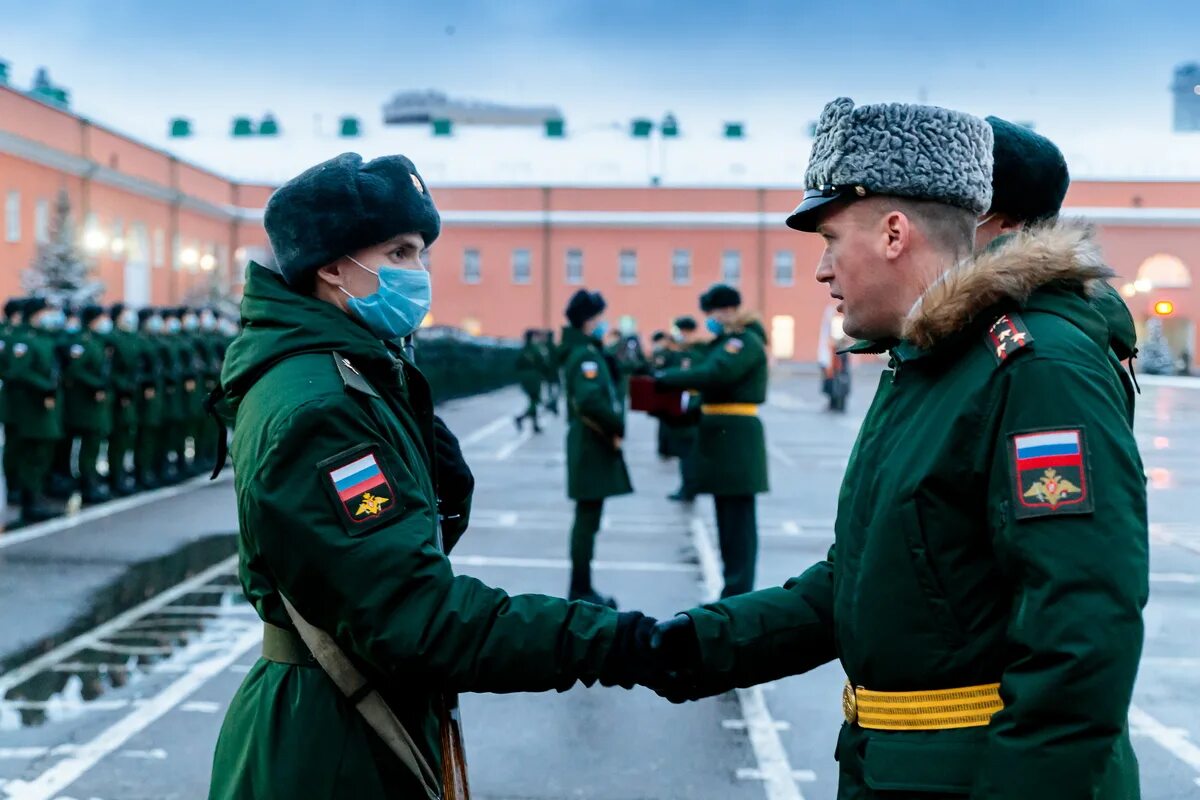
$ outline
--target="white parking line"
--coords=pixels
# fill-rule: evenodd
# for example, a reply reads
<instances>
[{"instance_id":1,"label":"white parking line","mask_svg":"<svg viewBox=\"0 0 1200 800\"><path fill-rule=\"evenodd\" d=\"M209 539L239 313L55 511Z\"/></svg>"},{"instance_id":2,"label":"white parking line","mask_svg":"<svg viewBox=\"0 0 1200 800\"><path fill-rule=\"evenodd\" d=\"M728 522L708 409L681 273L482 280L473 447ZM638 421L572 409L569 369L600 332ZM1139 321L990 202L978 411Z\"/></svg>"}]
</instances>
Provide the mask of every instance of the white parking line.
<instances>
[{"instance_id":1,"label":"white parking line","mask_svg":"<svg viewBox=\"0 0 1200 800\"><path fill-rule=\"evenodd\" d=\"M533 436L532 430L523 430L515 439L504 444L495 452L494 459L497 461L504 461L509 459L517 449L529 441Z\"/></svg>"},{"instance_id":2,"label":"white parking line","mask_svg":"<svg viewBox=\"0 0 1200 800\"><path fill-rule=\"evenodd\" d=\"M262 632L256 628L245 633L234 642L231 648L217 656L199 663L160 693L102 732L89 742L79 745L71 755L52 766L31 781L12 780L4 787L11 800L51 800L104 758L116 751L132 738L177 706L208 681L260 643Z\"/></svg>"},{"instance_id":3,"label":"white parking line","mask_svg":"<svg viewBox=\"0 0 1200 800\"><path fill-rule=\"evenodd\" d=\"M1178 759L1193 769L1200 777L1200 748L1191 742L1186 731L1169 727L1160 722L1136 705L1132 705L1129 712L1129 718L1131 733L1144 735L1154 741Z\"/></svg>"},{"instance_id":4,"label":"white parking line","mask_svg":"<svg viewBox=\"0 0 1200 800\"><path fill-rule=\"evenodd\" d=\"M512 418L507 415L503 415L460 439L460 448L466 448L475 445L491 436L503 428L508 425L512 425Z\"/></svg>"},{"instance_id":5,"label":"white parking line","mask_svg":"<svg viewBox=\"0 0 1200 800\"><path fill-rule=\"evenodd\" d=\"M154 502L167 499L208 485L219 484L232 480L232 470L226 470L225 475L214 482L210 482L206 476L197 477L174 486L145 492L129 497L111 501L89 508L77 514L61 517L6 533L0 534L0 550L66 530Z\"/></svg>"},{"instance_id":6,"label":"white parking line","mask_svg":"<svg viewBox=\"0 0 1200 800\"><path fill-rule=\"evenodd\" d=\"M771 456L787 467L794 468L797 466L797 462L788 454L775 444L768 444L768 451Z\"/></svg>"},{"instance_id":7,"label":"white parking line","mask_svg":"<svg viewBox=\"0 0 1200 800\"><path fill-rule=\"evenodd\" d=\"M778 731L759 686L747 689L737 689L736 693L747 728L748 737L758 765L754 777L762 780L768 800L804 800ZM703 519L696 513L691 520L692 541L699 559L707 600L715 600L720 591L722 583L711 533ZM740 770L739 775L746 777Z\"/></svg>"},{"instance_id":8,"label":"white parking line","mask_svg":"<svg viewBox=\"0 0 1200 800\"><path fill-rule=\"evenodd\" d=\"M1200 584L1200 575L1187 573L1157 573L1151 572L1149 578L1151 583Z\"/></svg>"}]
</instances>

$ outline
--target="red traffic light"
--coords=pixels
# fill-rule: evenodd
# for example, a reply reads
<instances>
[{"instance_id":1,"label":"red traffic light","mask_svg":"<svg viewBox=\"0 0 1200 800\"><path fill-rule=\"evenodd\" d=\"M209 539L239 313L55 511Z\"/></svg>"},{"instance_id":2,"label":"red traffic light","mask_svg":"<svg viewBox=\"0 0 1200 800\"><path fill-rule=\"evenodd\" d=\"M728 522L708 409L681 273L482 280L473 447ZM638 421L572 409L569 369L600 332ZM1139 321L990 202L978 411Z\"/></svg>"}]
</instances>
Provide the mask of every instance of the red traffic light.
<instances>
[{"instance_id":1,"label":"red traffic light","mask_svg":"<svg viewBox=\"0 0 1200 800\"><path fill-rule=\"evenodd\" d=\"M1174 303L1168 300L1163 300L1161 301L1157 301L1154 305L1154 313L1159 316L1168 316L1174 313Z\"/></svg>"}]
</instances>

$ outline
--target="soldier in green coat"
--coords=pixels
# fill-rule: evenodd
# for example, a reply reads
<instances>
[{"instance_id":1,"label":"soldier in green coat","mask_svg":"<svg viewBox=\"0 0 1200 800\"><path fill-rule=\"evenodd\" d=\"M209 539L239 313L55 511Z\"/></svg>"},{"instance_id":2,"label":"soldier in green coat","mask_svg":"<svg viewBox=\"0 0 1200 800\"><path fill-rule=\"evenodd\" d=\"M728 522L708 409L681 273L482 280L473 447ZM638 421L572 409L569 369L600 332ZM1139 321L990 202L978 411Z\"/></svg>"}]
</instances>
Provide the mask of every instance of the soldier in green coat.
<instances>
[{"instance_id":1,"label":"soldier in green coat","mask_svg":"<svg viewBox=\"0 0 1200 800\"><path fill-rule=\"evenodd\" d=\"M70 424L69 431L79 437L78 464L79 486L84 503L103 502L111 497L108 487L101 482L97 467L101 446L111 433L113 395L111 378L112 350L108 337L112 329L111 320L98 305L87 305L78 314L82 329L68 350L63 376L65 406L69 415Z\"/></svg>"},{"instance_id":2,"label":"soldier in green coat","mask_svg":"<svg viewBox=\"0 0 1200 800\"><path fill-rule=\"evenodd\" d=\"M163 336L164 325L163 318L156 309L149 307L138 310L139 326L137 340L139 351L139 373L141 386L138 401L138 419L135 461L137 488L143 490L158 488L162 483L163 446L165 417L164 392L165 354L160 342Z\"/></svg>"},{"instance_id":3,"label":"soldier in green coat","mask_svg":"<svg viewBox=\"0 0 1200 800\"><path fill-rule=\"evenodd\" d=\"M16 428L9 417L7 406L10 361L12 346L23 332L25 325L23 313L24 298L13 298L6 302L4 308L5 321L2 338L0 338L0 380L4 381L0 389L0 398L3 402L5 446L3 456L3 468L8 504L13 505L20 503L20 491L17 479L19 455L16 449L11 444L18 435Z\"/></svg>"},{"instance_id":4,"label":"soldier in green coat","mask_svg":"<svg viewBox=\"0 0 1200 800\"><path fill-rule=\"evenodd\" d=\"M615 600L596 591L592 585L591 568L596 536L600 528L605 498L632 493L632 487L622 448L625 431L624 406L616 388L617 378L600 346L607 323L602 317L606 304L601 294L580 289L571 297L565 313L569 324L563 328L560 350L568 413L567 448L567 494L576 504L570 539L571 576L568 597L616 607Z\"/></svg>"},{"instance_id":5,"label":"soldier in green coat","mask_svg":"<svg viewBox=\"0 0 1200 800\"><path fill-rule=\"evenodd\" d=\"M430 281L419 257L440 231L440 217L410 160L390 155L365 164L357 154L344 154L283 185L267 203L265 222L280 272L251 264L241 305L246 328L229 349L222 375L223 414L236 420L233 449L240 532L240 577L245 593L267 625L262 658L252 667L229 708L217 743L209 798L216 800L279 798L378 800L427 797L417 778L384 743L306 650L283 599L304 619L329 634L394 712L435 774L441 764L437 708L446 693L566 690L577 682L627 685L643 673L625 671L645 649L653 622L639 614L620 614L600 606L535 595L511 595L453 571L446 555L467 525L473 482L452 433L434 416L429 387L416 365L391 343L414 332L430 307Z\"/></svg>"},{"instance_id":6,"label":"soldier in green coat","mask_svg":"<svg viewBox=\"0 0 1200 800\"><path fill-rule=\"evenodd\" d=\"M78 488L79 482L73 459L76 441L83 435L73 404L73 393L67 390L66 370L81 338L82 330L78 307L69 302L62 305L64 320L62 327L56 334L56 355L59 361L63 380L63 388L61 413L63 426L63 436L56 442L52 465L46 484L46 495L58 499L66 499ZM86 414L86 409L80 412Z\"/></svg>"},{"instance_id":7,"label":"soldier in green coat","mask_svg":"<svg viewBox=\"0 0 1200 800\"><path fill-rule=\"evenodd\" d=\"M173 484L187 476L186 447L191 397L195 390L195 381L191 360L190 348L183 335L180 310L176 308L168 308L161 310L164 326L163 334L157 340L163 362L163 382L164 392L162 437L160 441L160 483L167 485Z\"/></svg>"},{"instance_id":8,"label":"soldier in green coat","mask_svg":"<svg viewBox=\"0 0 1200 800\"><path fill-rule=\"evenodd\" d=\"M204 399L218 388L221 365L221 352L216 331L216 319L211 308L201 308L196 315L196 328L192 335L193 346L196 350L200 375L199 395L200 409L199 417L193 421L193 433L196 464L196 473L210 472L215 464L218 433L213 418L203 411Z\"/></svg>"},{"instance_id":9,"label":"soldier in green coat","mask_svg":"<svg viewBox=\"0 0 1200 800\"><path fill-rule=\"evenodd\" d=\"M561 376L559 370L559 360L553 331L549 330L539 332L538 343L541 353L542 380L546 390L545 409L557 417L559 413L559 400L561 392Z\"/></svg>"},{"instance_id":10,"label":"soldier in green coat","mask_svg":"<svg viewBox=\"0 0 1200 800\"><path fill-rule=\"evenodd\" d=\"M679 502L692 502L699 493L697 482L697 455L696 450L700 417L700 393L692 390L689 394L691 402L687 413L681 416L664 419L663 424L666 431L666 446L668 453L679 459L680 487L667 498ZM655 369L676 368L688 370L702 361L707 352L706 345L701 339L695 319L690 316L682 316L673 321L678 337L664 367Z\"/></svg>"},{"instance_id":11,"label":"soldier in green coat","mask_svg":"<svg viewBox=\"0 0 1200 800\"><path fill-rule=\"evenodd\" d=\"M758 545L756 495L769 491L765 434L758 412L767 397L768 365L765 330L755 316L741 310L741 294L731 286L716 284L700 298L700 308L708 315L707 326L714 337L703 359L689 368L669 369L656 374L658 382L667 387L699 391L701 410L696 449L696 491L714 495L719 544L724 568L723 598L753 590Z\"/></svg>"},{"instance_id":12,"label":"soldier in green coat","mask_svg":"<svg viewBox=\"0 0 1200 800\"><path fill-rule=\"evenodd\" d=\"M137 332L138 318L135 311L118 302L109 309L109 318L115 323L106 340L112 354L111 375L113 398L111 432L108 444L108 485L112 496L127 496L137 489L132 467L133 451L137 438L139 406L143 396L142 365L142 351Z\"/></svg>"},{"instance_id":13,"label":"soldier in green coat","mask_svg":"<svg viewBox=\"0 0 1200 800\"><path fill-rule=\"evenodd\" d=\"M543 369L542 361L543 355L535 340L535 330L526 330L524 336L524 344L516 359L516 372L520 386L527 398L527 406L525 411L513 419L518 431L522 430L525 419L531 420L533 433L541 433L538 417L538 411L541 400Z\"/></svg>"},{"instance_id":14,"label":"soldier in green coat","mask_svg":"<svg viewBox=\"0 0 1200 800\"><path fill-rule=\"evenodd\" d=\"M44 298L34 297L25 302L23 312L29 324L11 340L7 376L7 409L9 433L15 434L5 444L19 461L15 464L17 484L20 490L21 520L25 524L44 520L56 515L45 503L44 494L57 443L63 436L61 372L57 349L58 339L65 317L61 309L49 305Z\"/></svg>"},{"instance_id":15,"label":"soldier in green coat","mask_svg":"<svg viewBox=\"0 0 1200 800\"><path fill-rule=\"evenodd\" d=\"M849 678L841 701L846 718L837 746L840 800L967 797L977 800L1136 800L1141 794L1126 720L1143 639L1142 611L1149 591L1145 480L1133 433L1133 392L1113 349L1130 331L1128 310L1092 301L1110 275L1089 229L1051 222L1012 234L971 258L976 223L991 201L993 133L983 120L938 108L896 105L860 107L842 98L826 107L817 127L805 198L787 224L826 240L817 276L839 303L858 352L888 352L891 358L851 455L839 499L834 544L825 559L782 586L694 609L658 628L655 653L680 676L669 697L695 697L800 673L837 657Z\"/></svg>"}]
</instances>

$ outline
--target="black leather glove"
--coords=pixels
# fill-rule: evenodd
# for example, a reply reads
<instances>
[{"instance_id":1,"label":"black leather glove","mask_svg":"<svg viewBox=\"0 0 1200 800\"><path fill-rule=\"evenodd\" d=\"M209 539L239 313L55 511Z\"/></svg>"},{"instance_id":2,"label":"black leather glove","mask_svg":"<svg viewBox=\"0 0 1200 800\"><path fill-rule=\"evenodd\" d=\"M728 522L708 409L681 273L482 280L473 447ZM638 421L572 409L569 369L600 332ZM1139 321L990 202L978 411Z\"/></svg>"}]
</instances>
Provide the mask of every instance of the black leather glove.
<instances>
[{"instance_id":1,"label":"black leather glove","mask_svg":"<svg viewBox=\"0 0 1200 800\"><path fill-rule=\"evenodd\" d=\"M635 611L619 613L616 634L611 648L600 670L599 681L603 686L620 686L627 689L639 684L654 687L660 684L665 676L650 652L650 640L657 620Z\"/></svg>"},{"instance_id":2,"label":"black leather glove","mask_svg":"<svg viewBox=\"0 0 1200 800\"><path fill-rule=\"evenodd\" d=\"M443 513L457 513L474 492L474 477L464 458L458 440L439 417L435 415L433 421L438 494Z\"/></svg>"},{"instance_id":3,"label":"black leather glove","mask_svg":"<svg viewBox=\"0 0 1200 800\"><path fill-rule=\"evenodd\" d=\"M657 623L652 631L649 643L650 655L662 673L659 683L651 687L660 696L674 703L680 703L703 695L696 684L701 672L701 656L698 637L693 622L689 616L682 614Z\"/></svg>"}]
</instances>

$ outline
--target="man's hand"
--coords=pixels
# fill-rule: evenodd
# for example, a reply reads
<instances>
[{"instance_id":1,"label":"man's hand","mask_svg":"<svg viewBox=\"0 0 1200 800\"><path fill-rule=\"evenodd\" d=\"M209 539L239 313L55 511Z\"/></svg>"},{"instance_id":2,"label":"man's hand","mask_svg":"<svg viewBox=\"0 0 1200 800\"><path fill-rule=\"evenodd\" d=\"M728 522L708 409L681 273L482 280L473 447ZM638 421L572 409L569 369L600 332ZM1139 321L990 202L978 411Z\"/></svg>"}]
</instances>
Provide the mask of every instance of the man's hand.
<instances>
[{"instance_id":1,"label":"man's hand","mask_svg":"<svg viewBox=\"0 0 1200 800\"><path fill-rule=\"evenodd\" d=\"M444 507L443 512L457 513L460 508L470 497L473 492L474 480L472 473L465 461L458 440L439 417L435 415L433 421L439 502Z\"/></svg>"},{"instance_id":2,"label":"man's hand","mask_svg":"<svg viewBox=\"0 0 1200 800\"><path fill-rule=\"evenodd\" d=\"M618 686L629 689L636 685L657 686L664 677L650 651L650 640L657 620L635 611L619 613L616 634L611 648L601 668L598 681L605 686Z\"/></svg>"},{"instance_id":3,"label":"man's hand","mask_svg":"<svg viewBox=\"0 0 1200 800\"><path fill-rule=\"evenodd\" d=\"M680 703L698 697L696 682L701 672L701 658L698 638L691 618L682 614L656 624L651 634L649 642L650 655L660 672L659 683L650 687L660 696L674 703Z\"/></svg>"}]
</instances>

